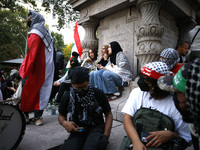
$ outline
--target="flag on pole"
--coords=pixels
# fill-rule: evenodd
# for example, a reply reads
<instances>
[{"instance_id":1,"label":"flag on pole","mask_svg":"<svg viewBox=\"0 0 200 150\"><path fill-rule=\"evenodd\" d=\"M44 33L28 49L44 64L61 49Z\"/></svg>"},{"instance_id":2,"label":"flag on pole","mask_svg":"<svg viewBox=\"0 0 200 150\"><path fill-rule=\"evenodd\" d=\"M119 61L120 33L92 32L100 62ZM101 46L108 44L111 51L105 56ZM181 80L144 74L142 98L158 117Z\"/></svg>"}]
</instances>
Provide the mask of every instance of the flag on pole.
<instances>
[{"instance_id":1,"label":"flag on pole","mask_svg":"<svg viewBox=\"0 0 200 150\"><path fill-rule=\"evenodd\" d=\"M78 29L79 25L78 27L77 21L75 25L74 35L74 39L79 55L79 57L81 57L83 49L81 47L81 43L79 34Z\"/></svg>"},{"instance_id":2,"label":"flag on pole","mask_svg":"<svg viewBox=\"0 0 200 150\"><path fill-rule=\"evenodd\" d=\"M82 54L83 49L81 47L81 42L78 30L79 28L79 24L78 26L77 21L75 25L74 35L74 39L75 43L73 43L71 52L71 56L66 66L65 73L71 66L70 65L70 61L72 58L72 53L75 52L79 53L79 58L78 59L80 62L80 58Z\"/></svg>"}]
</instances>

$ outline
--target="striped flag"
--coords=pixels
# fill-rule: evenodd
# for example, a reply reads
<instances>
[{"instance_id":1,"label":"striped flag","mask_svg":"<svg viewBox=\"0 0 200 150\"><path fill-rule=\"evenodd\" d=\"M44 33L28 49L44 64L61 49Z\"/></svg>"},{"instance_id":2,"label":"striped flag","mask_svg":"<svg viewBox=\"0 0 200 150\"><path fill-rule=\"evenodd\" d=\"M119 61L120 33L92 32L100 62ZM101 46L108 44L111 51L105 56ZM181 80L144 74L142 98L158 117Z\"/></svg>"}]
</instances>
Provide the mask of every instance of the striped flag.
<instances>
[{"instance_id":1,"label":"striped flag","mask_svg":"<svg viewBox=\"0 0 200 150\"><path fill-rule=\"evenodd\" d=\"M26 79L26 81L22 91L21 102L21 110L25 112L28 112L34 110L44 110L48 104L53 82L54 69L53 54L53 47L51 47L51 51L50 51L46 48L44 43L40 36L37 34L31 33L27 40L27 41L29 48L29 50L27 54L20 67L19 72L20 76L24 79Z\"/></svg>"}]
</instances>

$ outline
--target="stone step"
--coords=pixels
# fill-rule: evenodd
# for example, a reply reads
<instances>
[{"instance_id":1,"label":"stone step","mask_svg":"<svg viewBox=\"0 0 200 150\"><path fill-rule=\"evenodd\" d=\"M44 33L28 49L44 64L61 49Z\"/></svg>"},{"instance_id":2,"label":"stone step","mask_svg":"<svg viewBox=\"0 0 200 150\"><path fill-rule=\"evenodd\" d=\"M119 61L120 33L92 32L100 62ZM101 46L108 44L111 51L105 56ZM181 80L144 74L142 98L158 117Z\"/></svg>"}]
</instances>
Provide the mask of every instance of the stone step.
<instances>
[{"instance_id":1,"label":"stone step","mask_svg":"<svg viewBox=\"0 0 200 150\"><path fill-rule=\"evenodd\" d=\"M113 119L117 121L123 122L123 113L121 111L125 104L128 98L130 93L132 90L133 89L137 87L138 87L137 83L136 81L132 81L128 87L123 87L122 96L119 98L113 101L110 101L110 104L113 115Z\"/></svg>"}]
</instances>

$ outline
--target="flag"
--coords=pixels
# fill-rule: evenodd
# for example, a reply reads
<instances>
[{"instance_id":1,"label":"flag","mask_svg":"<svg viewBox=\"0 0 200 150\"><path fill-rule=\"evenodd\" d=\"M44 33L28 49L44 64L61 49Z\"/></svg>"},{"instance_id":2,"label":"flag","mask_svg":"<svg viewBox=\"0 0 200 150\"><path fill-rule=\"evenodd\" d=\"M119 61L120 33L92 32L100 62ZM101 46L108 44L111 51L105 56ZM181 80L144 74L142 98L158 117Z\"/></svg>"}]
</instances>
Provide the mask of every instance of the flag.
<instances>
[{"instance_id":1,"label":"flag","mask_svg":"<svg viewBox=\"0 0 200 150\"><path fill-rule=\"evenodd\" d=\"M25 112L28 112L34 110L44 110L48 104L49 99L51 92L53 81L54 64L53 59L53 49L50 51L46 48L44 43L41 38L41 37L36 34L30 34L30 35L27 40L29 47L29 51L26 56L21 65L19 71L19 75L24 79L26 79L26 81L22 91L21 100L21 110Z\"/></svg>"},{"instance_id":2,"label":"flag","mask_svg":"<svg viewBox=\"0 0 200 150\"><path fill-rule=\"evenodd\" d=\"M79 26L78 25L76 21L74 33L74 38L75 44L77 48L79 55L79 57L81 57L83 49L81 47L81 43L79 34L78 29Z\"/></svg>"}]
</instances>

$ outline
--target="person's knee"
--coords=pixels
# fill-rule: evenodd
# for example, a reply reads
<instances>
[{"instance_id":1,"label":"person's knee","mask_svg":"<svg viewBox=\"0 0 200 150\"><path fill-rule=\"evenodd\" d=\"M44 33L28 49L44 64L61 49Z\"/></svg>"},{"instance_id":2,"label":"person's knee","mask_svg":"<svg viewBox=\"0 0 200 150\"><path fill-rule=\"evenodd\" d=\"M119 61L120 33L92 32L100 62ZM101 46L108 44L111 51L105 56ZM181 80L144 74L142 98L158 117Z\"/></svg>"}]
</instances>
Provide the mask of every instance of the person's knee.
<instances>
[{"instance_id":1,"label":"person's knee","mask_svg":"<svg viewBox=\"0 0 200 150\"><path fill-rule=\"evenodd\" d=\"M110 71L104 71L102 75L102 78L106 80L108 80L112 79L112 75Z\"/></svg>"}]
</instances>

